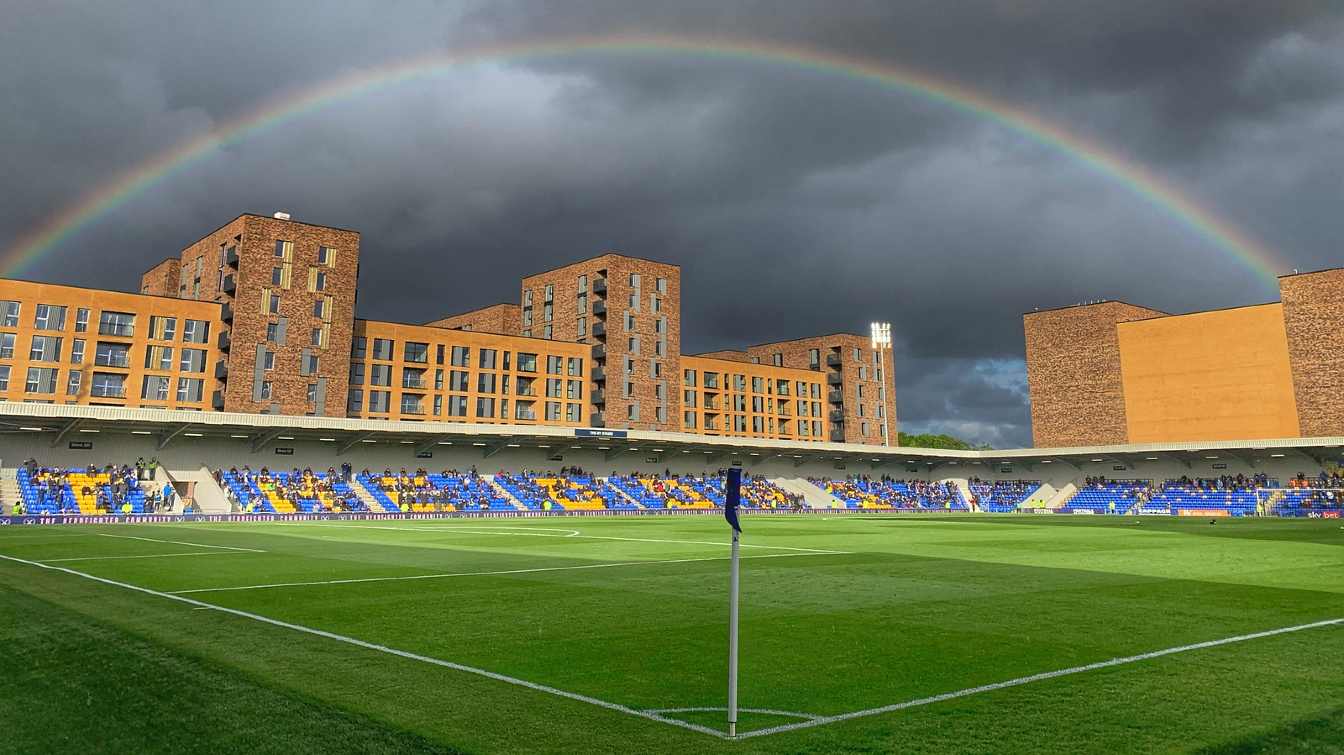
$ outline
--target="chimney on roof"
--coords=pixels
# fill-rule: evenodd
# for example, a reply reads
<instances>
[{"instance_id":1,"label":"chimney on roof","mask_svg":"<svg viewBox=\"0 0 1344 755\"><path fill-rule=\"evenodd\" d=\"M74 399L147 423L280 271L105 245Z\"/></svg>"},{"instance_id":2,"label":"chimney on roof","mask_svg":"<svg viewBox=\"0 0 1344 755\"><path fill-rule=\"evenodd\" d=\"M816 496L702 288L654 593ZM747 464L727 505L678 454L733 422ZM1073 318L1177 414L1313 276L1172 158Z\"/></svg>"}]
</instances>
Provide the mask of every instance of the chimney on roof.
<instances>
[{"instance_id":1,"label":"chimney on roof","mask_svg":"<svg viewBox=\"0 0 1344 755\"><path fill-rule=\"evenodd\" d=\"M273 214L273 218L287 221L291 219L290 213L282 211L277 211Z\"/></svg>"}]
</instances>

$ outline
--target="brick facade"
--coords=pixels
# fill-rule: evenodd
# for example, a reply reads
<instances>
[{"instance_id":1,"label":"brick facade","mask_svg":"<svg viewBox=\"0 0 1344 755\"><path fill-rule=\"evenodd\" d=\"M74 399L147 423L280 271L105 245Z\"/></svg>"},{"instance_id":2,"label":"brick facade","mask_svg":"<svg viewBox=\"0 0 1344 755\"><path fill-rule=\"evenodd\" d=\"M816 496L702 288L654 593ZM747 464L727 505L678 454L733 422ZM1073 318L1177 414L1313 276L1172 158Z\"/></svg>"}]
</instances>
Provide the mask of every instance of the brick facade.
<instances>
[{"instance_id":1,"label":"brick facade","mask_svg":"<svg viewBox=\"0 0 1344 755\"><path fill-rule=\"evenodd\" d=\"M1158 311L1115 301L1024 314L1024 323L1033 439L1035 447L1052 447L1118 444L1127 442L1127 427L1117 330L1117 323L1164 315Z\"/></svg>"},{"instance_id":2,"label":"brick facade","mask_svg":"<svg viewBox=\"0 0 1344 755\"><path fill-rule=\"evenodd\" d=\"M719 350L721 351L707 352L689 356L711 359L716 359L746 363L750 363L751 360L747 352L738 350Z\"/></svg>"},{"instance_id":3,"label":"brick facade","mask_svg":"<svg viewBox=\"0 0 1344 755\"><path fill-rule=\"evenodd\" d=\"M501 303L424 323L428 326L451 329L516 336L521 334L521 309L518 304Z\"/></svg>"},{"instance_id":4,"label":"brick facade","mask_svg":"<svg viewBox=\"0 0 1344 755\"><path fill-rule=\"evenodd\" d=\"M709 435L807 441L827 441L829 437L825 378L820 372L753 363L746 359L721 359L700 355L682 357L682 431Z\"/></svg>"},{"instance_id":5,"label":"brick facade","mask_svg":"<svg viewBox=\"0 0 1344 755\"><path fill-rule=\"evenodd\" d=\"M180 258L171 257L156 265L142 275L140 291L144 295L178 297L178 284L180 269Z\"/></svg>"},{"instance_id":6,"label":"brick facade","mask_svg":"<svg viewBox=\"0 0 1344 755\"><path fill-rule=\"evenodd\" d=\"M1303 437L1344 436L1344 269L1329 270L1281 277L1279 282L1300 431Z\"/></svg>"},{"instance_id":7,"label":"brick facade","mask_svg":"<svg viewBox=\"0 0 1344 755\"><path fill-rule=\"evenodd\" d=\"M522 279L521 303L521 335L590 344L593 348L591 390L593 423L613 428L676 431L681 427L680 384L681 287L680 267L617 254L607 254Z\"/></svg>"},{"instance_id":8,"label":"brick facade","mask_svg":"<svg viewBox=\"0 0 1344 755\"><path fill-rule=\"evenodd\" d=\"M832 334L832 335L752 346L747 349L748 357L764 365L776 365L797 369L823 372L826 376L827 419L830 425L830 441L874 445L897 445L896 398L894 384L893 356L890 349L883 349L883 354L872 348L871 340L854 334Z\"/></svg>"}]
</instances>

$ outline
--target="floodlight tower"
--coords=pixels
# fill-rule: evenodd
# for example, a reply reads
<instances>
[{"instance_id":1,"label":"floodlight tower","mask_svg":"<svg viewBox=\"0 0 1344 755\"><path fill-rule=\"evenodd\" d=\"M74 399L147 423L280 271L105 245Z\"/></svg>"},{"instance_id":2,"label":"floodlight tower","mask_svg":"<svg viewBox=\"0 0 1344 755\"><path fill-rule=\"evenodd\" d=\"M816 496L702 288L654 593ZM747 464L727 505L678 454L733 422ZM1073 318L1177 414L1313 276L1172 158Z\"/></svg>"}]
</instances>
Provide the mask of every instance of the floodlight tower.
<instances>
[{"instance_id":1,"label":"floodlight tower","mask_svg":"<svg viewBox=\"0 0 1344 755\"><path fill-rule=\"evenodd\" d=\"M886 389L888 381L884 351L890 351L892 346L891 326L890 322L872 322L870 326L871 338L871 346L879 356L880 371L883 376L880 382L880 393L882 397L883 420L882 430L884 446L890 446L890 432L888 424L890 420L890 414Z\"/></svg>"}]
</instances>

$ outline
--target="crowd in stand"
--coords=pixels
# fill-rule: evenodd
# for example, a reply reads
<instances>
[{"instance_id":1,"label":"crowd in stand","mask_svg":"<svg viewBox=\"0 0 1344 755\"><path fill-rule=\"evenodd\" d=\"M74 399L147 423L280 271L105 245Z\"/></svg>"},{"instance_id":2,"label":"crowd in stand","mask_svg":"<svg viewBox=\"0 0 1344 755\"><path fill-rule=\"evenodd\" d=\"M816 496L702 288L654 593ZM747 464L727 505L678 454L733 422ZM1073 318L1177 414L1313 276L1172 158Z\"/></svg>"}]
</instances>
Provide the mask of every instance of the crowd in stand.
<instances>
[{"instance_id":1,"label":"crowd in stand","mask_svg":"<svg viewBox=\"0 0 1344 755\"><path fill-rule=\"evenodd\" d=\"M365 469L360 474L361 479L372 479L385 492L397 494L396 503L404 509L421 507L436 511L461 510L469 506L477 506L482 509L488 509L491 501L490 487L473 466L468 472L462 473L455 469L445 469L440 473L443 478L450 480L462 479L465 484L461 487L436 485L430 479L430 473L423 467L410 472L404 467L397 473L386 467L380 477Z\"/></svg>"},{"instance_id":2,"label":"crowd in stand","mask_svg":"<svg viewBox=\"0 0 1344 755\"><path fill-rule=\"evenodd\" d=\"M171 484L166 484L162 491L152 488L146 493L141 486L141 480L153 480L153 474L148 470L158 468L156 458L151 469L141 458L134 466L108 464L100 468L92 464L82 469L73 469L41 466L33 457L23 461L22 467L37 497L36 503L43 507L49 504L59 511L67 511L71 508L64 492L68 489L77 499L90 502L98 514L121 514L129 511L133 490L142 495L144 514L171 509L175 494ZM14 503L14 514L23 515L25 507L24 501L20 500ZM100 481L99 477L106 477L106 482Z\"/></svg>"},{"instance_id":3,"label":"crowd in stand","mask_svg":"<svg viewBox=\"0 0 1344 755\"><path fill-rule=\"evenodd\" d=\"M263 467L255 474L247 464L242 469L231 467L228 474L243 482L248 489L254 485L264 493L269 490L298 509L299 501L313 501L312 511L318 513L329 511L341 512L363 510L363 505L352 491L336 491L335 483L348 481L350 469L347 463L339 474L334 467L327 470L325 476L318 475L310 468L294 468L284 477L272 472L268 467ZM249 502L239 500L230 486L222 485L231 504L246 510ZM221 481L221 474L216 470L216 482Z\"/></svg>"}]
</instances>

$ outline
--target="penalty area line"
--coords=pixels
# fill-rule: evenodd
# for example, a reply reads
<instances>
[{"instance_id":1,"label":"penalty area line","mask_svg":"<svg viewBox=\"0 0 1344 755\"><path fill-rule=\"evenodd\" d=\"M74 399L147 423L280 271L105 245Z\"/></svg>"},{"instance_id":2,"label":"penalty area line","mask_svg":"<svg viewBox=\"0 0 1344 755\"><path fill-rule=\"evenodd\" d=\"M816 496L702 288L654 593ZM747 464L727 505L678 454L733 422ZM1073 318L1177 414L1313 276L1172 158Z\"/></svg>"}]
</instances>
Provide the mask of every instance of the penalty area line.
<instances>
[{"instance_id":1,"label":"penalty area line","mask_svg":"<svg viewBox=\"0 0 1344 755\"><path fill-rule=\"evenodd\" d=\"M181 596L89 574L72 569L1 554L0 559L83 578L104 584L193 606L198 609L208 609L377 652L470 674L602 708L607 710L696 732L722 739L728 738L725 733L712 728L663 716L657 713L635 709L624 705L475 667L405 651L343 635Z\"/></svg>"},{"instance_id":2,"label":"penalty area line","mask_svg":"<svg viewBox=\"0 0 1344 755\"><path fill-rule=\"evenodd\" d=\"M265 553L266 551L258 549L218 545L152 538L139 536L119 535L107 533L97 533L98 536L122 539L128 539L151 542L182 545L194 547L246 552L261 553Z\"/></svg>"},{"instance_id":3,"label":"penalty area line","mask_svg":"<svg viewBox=\"0 0 1344 755\"><path fill-rule=\"evenodd\" d=\"M919 707L954 699L1107 668L1121 666L1177 654L1325 627L1344 625L1344 618L1335 618L1304 624L1273 629L1179 646L1058 670L1040 673L884 706L829 716L819 717L806 721L780 725L739 733L737 739L770 735L831 724Z\"/></svg>"},{"instance_id":4,"label":"penalty area line","mask_svg":"<svg viewBox=\"0 0 1344 755\"><path fill-rule=\"evenodd\" d=\"M464 577L525 574L665 564L676 564L730 560L728 556L598 563L564 566L523 568L503 570L426 574L385 577L368 577L301 582L277 583L194 589L171 591L175 595L199 593L241 591L280 588L436 579ZM825 553L784 553L741 556L742 559L786 558L825 555L848 555Z\"/></svg>"}]
</instances>

